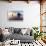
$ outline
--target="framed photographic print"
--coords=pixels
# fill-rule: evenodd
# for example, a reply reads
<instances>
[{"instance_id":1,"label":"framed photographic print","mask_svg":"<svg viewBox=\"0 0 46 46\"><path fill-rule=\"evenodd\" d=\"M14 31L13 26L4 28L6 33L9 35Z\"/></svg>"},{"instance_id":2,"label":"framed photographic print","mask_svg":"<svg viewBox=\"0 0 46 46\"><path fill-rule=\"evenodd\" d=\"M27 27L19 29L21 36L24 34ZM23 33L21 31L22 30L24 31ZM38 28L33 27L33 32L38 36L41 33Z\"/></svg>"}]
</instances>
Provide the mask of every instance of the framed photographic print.
<instances>
[{"instance_id":1,"label":"framed photographic print","mask_svg":"<svg viewBox=\"0 0 46 46\"><path fill-rule=\"evenodd\" d=\"M8 20L23 20L23 11L11 11L9 12L8 13Z\"/></svg>"}]
</instances>

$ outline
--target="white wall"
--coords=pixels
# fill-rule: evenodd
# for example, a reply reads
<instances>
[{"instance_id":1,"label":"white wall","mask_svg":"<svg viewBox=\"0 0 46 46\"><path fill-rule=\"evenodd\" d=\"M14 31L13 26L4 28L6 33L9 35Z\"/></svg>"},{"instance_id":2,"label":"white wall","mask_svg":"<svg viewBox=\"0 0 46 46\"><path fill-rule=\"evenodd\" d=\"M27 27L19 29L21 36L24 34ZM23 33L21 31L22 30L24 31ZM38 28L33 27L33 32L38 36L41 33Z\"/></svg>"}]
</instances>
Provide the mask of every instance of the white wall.
<instances>
[{"instance_id":1,"label":"white wall","mask_svg":"<svg viewBox=\"0 0 46 46\"><path fill-rule=\"evenodd\" d=\"M29 3L28 5L26 2L19 2L21 1L17 2L18 1L10 3L6 2L1 1L3 2L1 2L0 0L0 26L5 27L29 27L36 26L40 26L40 4L39 3L35 1L33 2L34 1L30 2ZM23 21L9 21L7 15L8 11L10 11L11 10L16 10L14 11L18 10L22 10L23 11L23 15L24 19Z\"/></svg>"}]
</instances>

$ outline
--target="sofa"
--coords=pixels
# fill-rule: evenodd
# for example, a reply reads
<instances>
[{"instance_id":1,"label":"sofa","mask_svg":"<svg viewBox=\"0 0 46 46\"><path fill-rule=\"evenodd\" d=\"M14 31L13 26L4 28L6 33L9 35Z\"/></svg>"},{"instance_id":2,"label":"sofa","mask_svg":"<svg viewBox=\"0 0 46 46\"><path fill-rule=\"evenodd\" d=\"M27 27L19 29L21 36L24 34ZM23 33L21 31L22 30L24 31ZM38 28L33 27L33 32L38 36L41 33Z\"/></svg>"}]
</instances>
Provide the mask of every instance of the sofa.
<instances>
[{"instance_id":1,"label":"sofa","mask_svg":"<svg viewBox=\"0 0 46 46\"><path fill-rule=\"evenodd\" d=\"M32 34L32 30L28 28L16 28L10 27L9 26L8 31L10 34L11 35L5 35L7 36L4 35L3 39L4 41L8 39L13 40L13 39L16 40L20 40L21 43L30 43L34 41L34 38Z\"/></svg>"}]
</instances>

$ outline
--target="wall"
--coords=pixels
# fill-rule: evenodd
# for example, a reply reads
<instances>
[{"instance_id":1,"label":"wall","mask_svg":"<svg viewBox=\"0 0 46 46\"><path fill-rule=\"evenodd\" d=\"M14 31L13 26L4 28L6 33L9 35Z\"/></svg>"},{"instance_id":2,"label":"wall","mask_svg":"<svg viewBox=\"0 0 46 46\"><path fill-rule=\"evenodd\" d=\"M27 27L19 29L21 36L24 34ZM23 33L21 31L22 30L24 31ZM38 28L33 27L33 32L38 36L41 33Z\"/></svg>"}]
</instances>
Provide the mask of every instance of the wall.
<instances>
[{"instance_id":1,"label":"wall","mask_svg":"<svg viewBox=\"0 0 46 46\"><path fill-rule=\"evenodd\" d=\"M14 2L14 0L12 3L4 2L6 1L2 2L4 1L0 1L0 26L3 27L27 27L25 28L30 27L31 28L33 26L40 26L40 4L36 1L32 2L34 1L29 2L29 4L27 4L27 3L23 1L22 3L22 1L16 2L18 1ZM10 11L11 10L16 10L14 11L18 10L22 10L23 12L23 16L24 20L22 21L9 21L7 16L9 15L7 15L8 11Z\"/></svg>"}]
</instances>

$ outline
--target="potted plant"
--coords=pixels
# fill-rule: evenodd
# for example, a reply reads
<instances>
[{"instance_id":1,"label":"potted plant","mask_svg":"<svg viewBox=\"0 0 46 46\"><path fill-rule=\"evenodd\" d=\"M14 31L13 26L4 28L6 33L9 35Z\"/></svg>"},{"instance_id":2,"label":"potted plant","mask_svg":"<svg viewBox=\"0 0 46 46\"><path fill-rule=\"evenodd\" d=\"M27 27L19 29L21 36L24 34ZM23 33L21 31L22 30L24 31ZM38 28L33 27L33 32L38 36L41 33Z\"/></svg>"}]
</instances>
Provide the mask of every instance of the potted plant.
<instances>
[{"instance_id":1,"label":"potted plant","mask_svg":"<svg viewBox=\"0 0 46 46\"><path fill-rule=\"evenodd\" d=\"M38 37L41 38L42 34L43 33L38 31L39 28L37 27L32 27L35 32L34 35L34 39L35 41Z\"/></svg>"}]
</instances>

